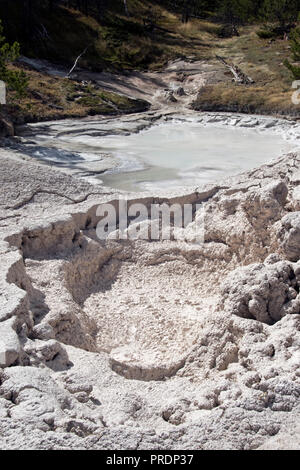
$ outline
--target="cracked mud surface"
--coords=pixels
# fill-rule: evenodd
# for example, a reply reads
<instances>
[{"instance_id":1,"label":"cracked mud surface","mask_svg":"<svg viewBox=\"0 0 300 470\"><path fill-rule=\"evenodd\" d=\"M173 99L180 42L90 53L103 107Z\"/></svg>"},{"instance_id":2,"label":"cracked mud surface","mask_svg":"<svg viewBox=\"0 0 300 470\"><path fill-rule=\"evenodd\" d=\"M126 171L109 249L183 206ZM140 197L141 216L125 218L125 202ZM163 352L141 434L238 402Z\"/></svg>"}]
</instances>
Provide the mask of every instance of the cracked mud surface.
<instances>
[{"instance_id":1,"label":"cracked mud surface","mask_svg":"<svg viewBox=\"0 0 300 470\"><path fill-rule=\"evenodd\" d=\"M218 449L299 448L300 384L299 372L300 286L300 154L292 153L259 168L206 187L167 196L146 194L136 195L132 202L142 201L149 207L152 202L163 201L200 204L193 221L184 231L185 240L169 241L99 241L95 235L97 205L117 199L111 191L28 161L24 163L1 150L0 285L0 446L5 449L24 448L47 449ZM205 238L203 244L194 244L192 225L204 214Z\"/></svg>"}]
</instances>

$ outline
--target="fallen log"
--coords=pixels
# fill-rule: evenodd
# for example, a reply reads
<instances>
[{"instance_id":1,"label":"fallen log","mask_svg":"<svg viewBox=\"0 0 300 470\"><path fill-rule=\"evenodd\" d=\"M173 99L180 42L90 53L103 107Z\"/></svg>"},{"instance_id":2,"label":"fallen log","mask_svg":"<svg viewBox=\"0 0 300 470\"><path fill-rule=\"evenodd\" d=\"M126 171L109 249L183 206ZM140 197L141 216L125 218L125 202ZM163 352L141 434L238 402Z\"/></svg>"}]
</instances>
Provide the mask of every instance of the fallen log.
<instances>
[{"instance_id":1,"label":"fallen log","mask_svg":"<svg viewBox=\"0 0 300 470\"><path fill-rule=\"evenodd\" d=\"M233 80L238 83L245 84L249 85L255 83L255 81L244 73L242 71L239 67L233 64L230 64L225 61L225 59L219 56L215 56L224 66L230 70L233 75Z\"/></svg>"},{"instance_id":2,"label":"fallen log","mask_svg":"<svg viewBox=\"0 0 300 470\"><path fill-rule=\"evenodd\" d=\"M145 28L149 31L151 32L155 30L155 29L163 32L170 33L171 33L171 31L167 29L160 26L159 26L151 20L147 19L143 19L143 23Z\"/></svg>"}]
</instances>

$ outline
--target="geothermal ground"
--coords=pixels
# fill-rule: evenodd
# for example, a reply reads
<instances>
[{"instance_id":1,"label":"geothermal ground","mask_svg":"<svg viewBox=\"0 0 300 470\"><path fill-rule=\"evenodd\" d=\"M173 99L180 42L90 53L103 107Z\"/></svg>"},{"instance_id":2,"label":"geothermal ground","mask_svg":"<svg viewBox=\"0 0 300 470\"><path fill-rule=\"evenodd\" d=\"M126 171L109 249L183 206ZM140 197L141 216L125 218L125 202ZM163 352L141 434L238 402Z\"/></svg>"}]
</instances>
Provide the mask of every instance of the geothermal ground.
<instances>
[{"instance_id":1,"label":"geothermal ground","mask_svg":"<svg viewBox=\"0 0 300 470\"><path fill-rule=\"evenodd\" d=\"M58 145L59 135L82 135L82 130L96 133L89 120L80 122L52 123L28 127L19 139L8 142L1 152L0 257L0 448L8 449L299 449L300 387L300 154L296 151L272 160L261 167L202 186L167 191L127 194L129 208L136 203L145 204L148 214L138 226L133 223L122 234L120 227L104 241L97 238L98 208L107 202L118 208L119 193L92 179L113 163L110 157L91 163L61 164L61 152L68 149L63 138ZM142 234L149 231L151 204L193 204L193 220L180 231L181 236L165 241L162 231L158 240L129 237L134 230ZM235 125L277 129L296 140L300 128L293 122L247 117L224 116L202 115L202 123L212 119ZM115 120L119 133L128 132L128 128L121 129L125 121L134 133L158 119L155 110L152 115ZM205 222L202 243L194 239L198 220ZM112 121L102 121L101 133L112 127ZM42 141L48 153L34 153ZM49 147L58 152L49 156ZM45 160L57 169L44 165Z\"/></svg>"},{"instance_id":2,"label":"geothermal ground","mask_svg":"<svg viewBox=\"0 0 300 470\"><path fill-rule=\"evenodd\" d=\"M152 202L168 202L200 204L200 208L181 241L113 240L99 241L95 235L97 205L116 200L115 194L105 194L103 189L35 164L2 157L1 272L1 384L0 388L1 448L166 449L224 449L299 448L299 343L300 231L299 154L289 154L258 169L194 192L167 198L149 195L132 199L150 206ZM193 242L193 225L203 213L205 220L205 240L201 245Z\"/></svg>"}]
</instances>

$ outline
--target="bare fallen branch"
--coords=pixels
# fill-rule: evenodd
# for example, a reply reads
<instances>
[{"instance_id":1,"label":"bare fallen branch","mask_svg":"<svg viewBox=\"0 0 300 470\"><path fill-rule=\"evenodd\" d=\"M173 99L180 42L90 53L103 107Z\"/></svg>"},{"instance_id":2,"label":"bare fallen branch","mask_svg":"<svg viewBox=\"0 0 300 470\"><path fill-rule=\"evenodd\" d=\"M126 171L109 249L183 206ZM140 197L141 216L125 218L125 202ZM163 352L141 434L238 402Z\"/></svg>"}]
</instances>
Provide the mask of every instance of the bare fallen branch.
<instances>
[{"instance_id":1,"label":"bare fallen branch","mask_svg":"<svg viewBox=\"0 0 300 470\"><path fill-rule=\"evenodd\" d=\"M253 79L245 74L246 73L243 73L241 69L233 64L230 64L225 61L222 57L218 56L215 57L221 62L230 70L233 75L234 79L235 82L245 84L251 84L255 83Z\"/></svg>"},{"instance_id":2,"label":"bare fallen branch","mask_svg":"<svg viewBox=\"0 0 300 470\"><path fill-rule=\"evenodd\" d=\"M77 66L78 63L80 59L87 51L89 46L87 46L81 54L77 57L73 66L70 70L68 74L66 76L67 78L70 77L70 76L73 72Z\"/></svg>"}]
</instances>

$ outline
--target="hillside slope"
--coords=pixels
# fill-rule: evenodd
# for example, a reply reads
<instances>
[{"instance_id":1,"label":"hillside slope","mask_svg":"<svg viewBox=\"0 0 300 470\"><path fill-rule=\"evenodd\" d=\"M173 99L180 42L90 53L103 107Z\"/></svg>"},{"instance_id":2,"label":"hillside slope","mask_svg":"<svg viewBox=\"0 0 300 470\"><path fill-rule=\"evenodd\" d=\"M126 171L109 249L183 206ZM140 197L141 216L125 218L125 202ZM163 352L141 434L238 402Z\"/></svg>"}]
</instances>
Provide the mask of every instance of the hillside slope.
<instances>
[{"instance_id":1,"label":"hillside slope","mask_svg":"<svg viewBox=\"0 0 300 470\"><path fill-rule=\"evenodd\" d=\"M0 14L8 41L18 40L21 44L21 51L24 56L48 60L67 69L71 68L77 56L87 49L79 61L80 68L98 73L102 71L126 74L137 71L163 70L172 59L183 58L194 61L202 61L217 67L216 55L220 55L241 68L255 80L254 85L244 85L233 83L229 71L227 80L199 88L199 95L193 106L195 110L233 111L299 117L300 106L292 103L293 80L289 70L284 65L284 60L292 56L289 42L282 39L260 39L257 34L260 25L242 26L239 30L240 35L228 39L220 37L221 24L193 17L188 23L182 23L180 13L162 6L163 2L130 0L130 16L126 16L122 2L115 0L108 2L104 16L99 20L95 14L88 16L77 10L54 4L53 10L49 10L47 2L39 2L34 11L30 33L26 32L21 8L17 8L19 1L0 0ZM18 101L12 92L8 93L9 105L7 112L17 123L67 117L80 117L92 114L115 114L119 112L133 112L147 109L147 103L131 103L127 98L104 94L102 90L90 83L87 87L65 79L54 79L45 74L30 69L19 62L14 67L25 68L30 80L27 97Z\"/></svg>"}]
</instances>

